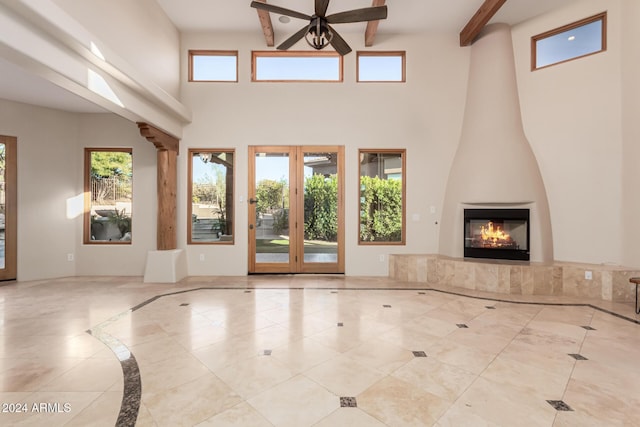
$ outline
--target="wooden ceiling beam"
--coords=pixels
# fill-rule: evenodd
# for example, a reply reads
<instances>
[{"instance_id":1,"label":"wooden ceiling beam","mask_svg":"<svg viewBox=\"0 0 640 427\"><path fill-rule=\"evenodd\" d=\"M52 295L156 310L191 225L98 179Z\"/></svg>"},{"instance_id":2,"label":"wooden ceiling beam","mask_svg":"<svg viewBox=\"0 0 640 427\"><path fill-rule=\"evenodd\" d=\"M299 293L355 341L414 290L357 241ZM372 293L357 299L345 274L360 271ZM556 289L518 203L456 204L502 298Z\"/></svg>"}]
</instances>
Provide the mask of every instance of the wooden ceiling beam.
<instances>
[{"instance_id":1,"label":"wooden ceiling beam","mask_svg":"<svg viewBox=\"0 0 640 427\"><path fill-rule=\"evenodd\" d=\"M484 2L476 12L460 33L460 46L467 46L471 45L480 32L484 27L504 4L507 0L485 0Z\"/></svg>"},{"instance_id":2,"label":"wooden ceiling beam","mask_svg":"<svg viewBox=\"0 0 640 427\"><path fill-rule=\"evenodd\" d=\"M270 14L267 10L256 9L259 19L264 35L267 46L272 47L274 46L274 32ZM255 0L263 3L267 3L267 0Z\"/></svg>"},{"instance_id":3,"label":"wooden ceiling beam","mask_svg":"<svg viewBox=\"0 0 640 427\"><path fill-rule=\"evenodd\" d=\"M378 29L379 19L374 21L368 21L367 26L365 32L365 47L369 47L373 46L374 40ZM372 7L382 6L385 5L386 0L372 0Z\"/></svg>"}]
</instances>

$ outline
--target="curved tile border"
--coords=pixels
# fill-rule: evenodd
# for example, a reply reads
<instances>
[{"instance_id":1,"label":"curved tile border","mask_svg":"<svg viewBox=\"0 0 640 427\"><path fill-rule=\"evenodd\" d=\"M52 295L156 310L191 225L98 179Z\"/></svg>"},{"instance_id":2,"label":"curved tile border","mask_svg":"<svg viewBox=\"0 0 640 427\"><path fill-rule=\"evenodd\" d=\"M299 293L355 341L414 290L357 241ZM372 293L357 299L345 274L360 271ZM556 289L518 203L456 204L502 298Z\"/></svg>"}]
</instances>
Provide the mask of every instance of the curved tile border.
<instances>
[{"instance_id":1,"label":"curved tile border","mask_svg":"<svg viewBox=\"0 0 640 427\"><path fill-rule=\"evenodd\" d=\"M123 371L124 385L123 398L116 426L135 426L141 401L142 388L139 367L135 358L126 345L103 330L104 327L116 321L125 315L129 315L163 297L176 295L203 290L239 290L246 291L248 288L230 287L200 287L185 290L156 295L97 326L86 331L89 334L97 338L111 349L119 360ZM592 304L514 301L498 298L472 296L457 292L431 288L343 288L321 287L308 288L302 287L285 288L291 290L319 290L342 291L413 291L421 293L431 291L468 298L489 301L523 305L563 306L568 307L588 307L632 323L640 325L640 320L630 318ZM249 289L268 290L280 290L284 288L260 288L249 288Z\"/></svg>"}]
</instances>

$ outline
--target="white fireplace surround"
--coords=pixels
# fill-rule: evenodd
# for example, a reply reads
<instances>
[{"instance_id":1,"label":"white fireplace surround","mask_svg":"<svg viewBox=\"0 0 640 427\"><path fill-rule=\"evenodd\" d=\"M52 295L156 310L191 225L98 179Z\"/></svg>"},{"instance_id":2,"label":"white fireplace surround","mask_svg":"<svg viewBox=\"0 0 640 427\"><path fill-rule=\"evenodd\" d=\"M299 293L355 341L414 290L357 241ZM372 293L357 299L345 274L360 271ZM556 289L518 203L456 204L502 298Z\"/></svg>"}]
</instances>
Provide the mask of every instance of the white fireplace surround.
<instances>
[{"instance_id":1,"label":"white fireplace surround","mask_svg":"<svg viewBox=\"0 0 640 427\"><path fill-rule=\"evenodd\" d=\"M486 27L472 47L466 106L460 141L448 179L444 202L440 233L439 254L462 258L464 250L463 237L464 208L526 208L530 210L530 250L532 262L549 262L553 260L553 251L549 207L545 189L536 159L523 130L516 77L510 26L503 24L493 24Z\"/></svg>"}]
</instances>

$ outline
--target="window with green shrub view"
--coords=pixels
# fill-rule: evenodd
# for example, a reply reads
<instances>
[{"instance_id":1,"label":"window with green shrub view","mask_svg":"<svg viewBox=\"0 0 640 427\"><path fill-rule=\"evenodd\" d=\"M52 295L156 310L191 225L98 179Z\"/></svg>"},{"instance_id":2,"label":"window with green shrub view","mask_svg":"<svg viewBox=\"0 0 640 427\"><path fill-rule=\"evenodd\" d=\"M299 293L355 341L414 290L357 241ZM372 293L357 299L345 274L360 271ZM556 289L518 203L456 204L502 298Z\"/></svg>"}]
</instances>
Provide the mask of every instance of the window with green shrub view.
<instances>
[{"instance_id":1,"label":"window with green shrub view","mask_svg":"<svg viewBox=\"0 0 640 427\"><path fill-rule=\"evenodd\" d=\"M405 150L360 150L360 179L359 198L360 204L359 227L359 240L361 244L405 244L405 224L404 202L405 188L404 184L405 156Z\"/></svg>"}]
</instances>

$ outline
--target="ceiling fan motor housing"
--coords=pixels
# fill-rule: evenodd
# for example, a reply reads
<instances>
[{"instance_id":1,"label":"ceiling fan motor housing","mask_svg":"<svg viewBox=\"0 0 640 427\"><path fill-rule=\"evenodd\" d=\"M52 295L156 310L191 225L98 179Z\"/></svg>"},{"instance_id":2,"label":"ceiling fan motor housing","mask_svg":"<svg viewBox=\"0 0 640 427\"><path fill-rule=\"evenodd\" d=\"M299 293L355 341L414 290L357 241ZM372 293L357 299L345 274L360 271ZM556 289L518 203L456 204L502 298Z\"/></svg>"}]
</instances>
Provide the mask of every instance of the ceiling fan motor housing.
<instances>
[{"instance_id":1,"label":"ceiling fan motor housing","mask_svg":"<svg viewBox=\"0 0 640 427\"><path fill-rule=\"evenodd\" d=\"M308 27L308 31L305 37L308 44L315 49L320 50L332 41L333 37L333 33L329 28L325 18L313 15Z\"/></svg>"}]
</instances>

